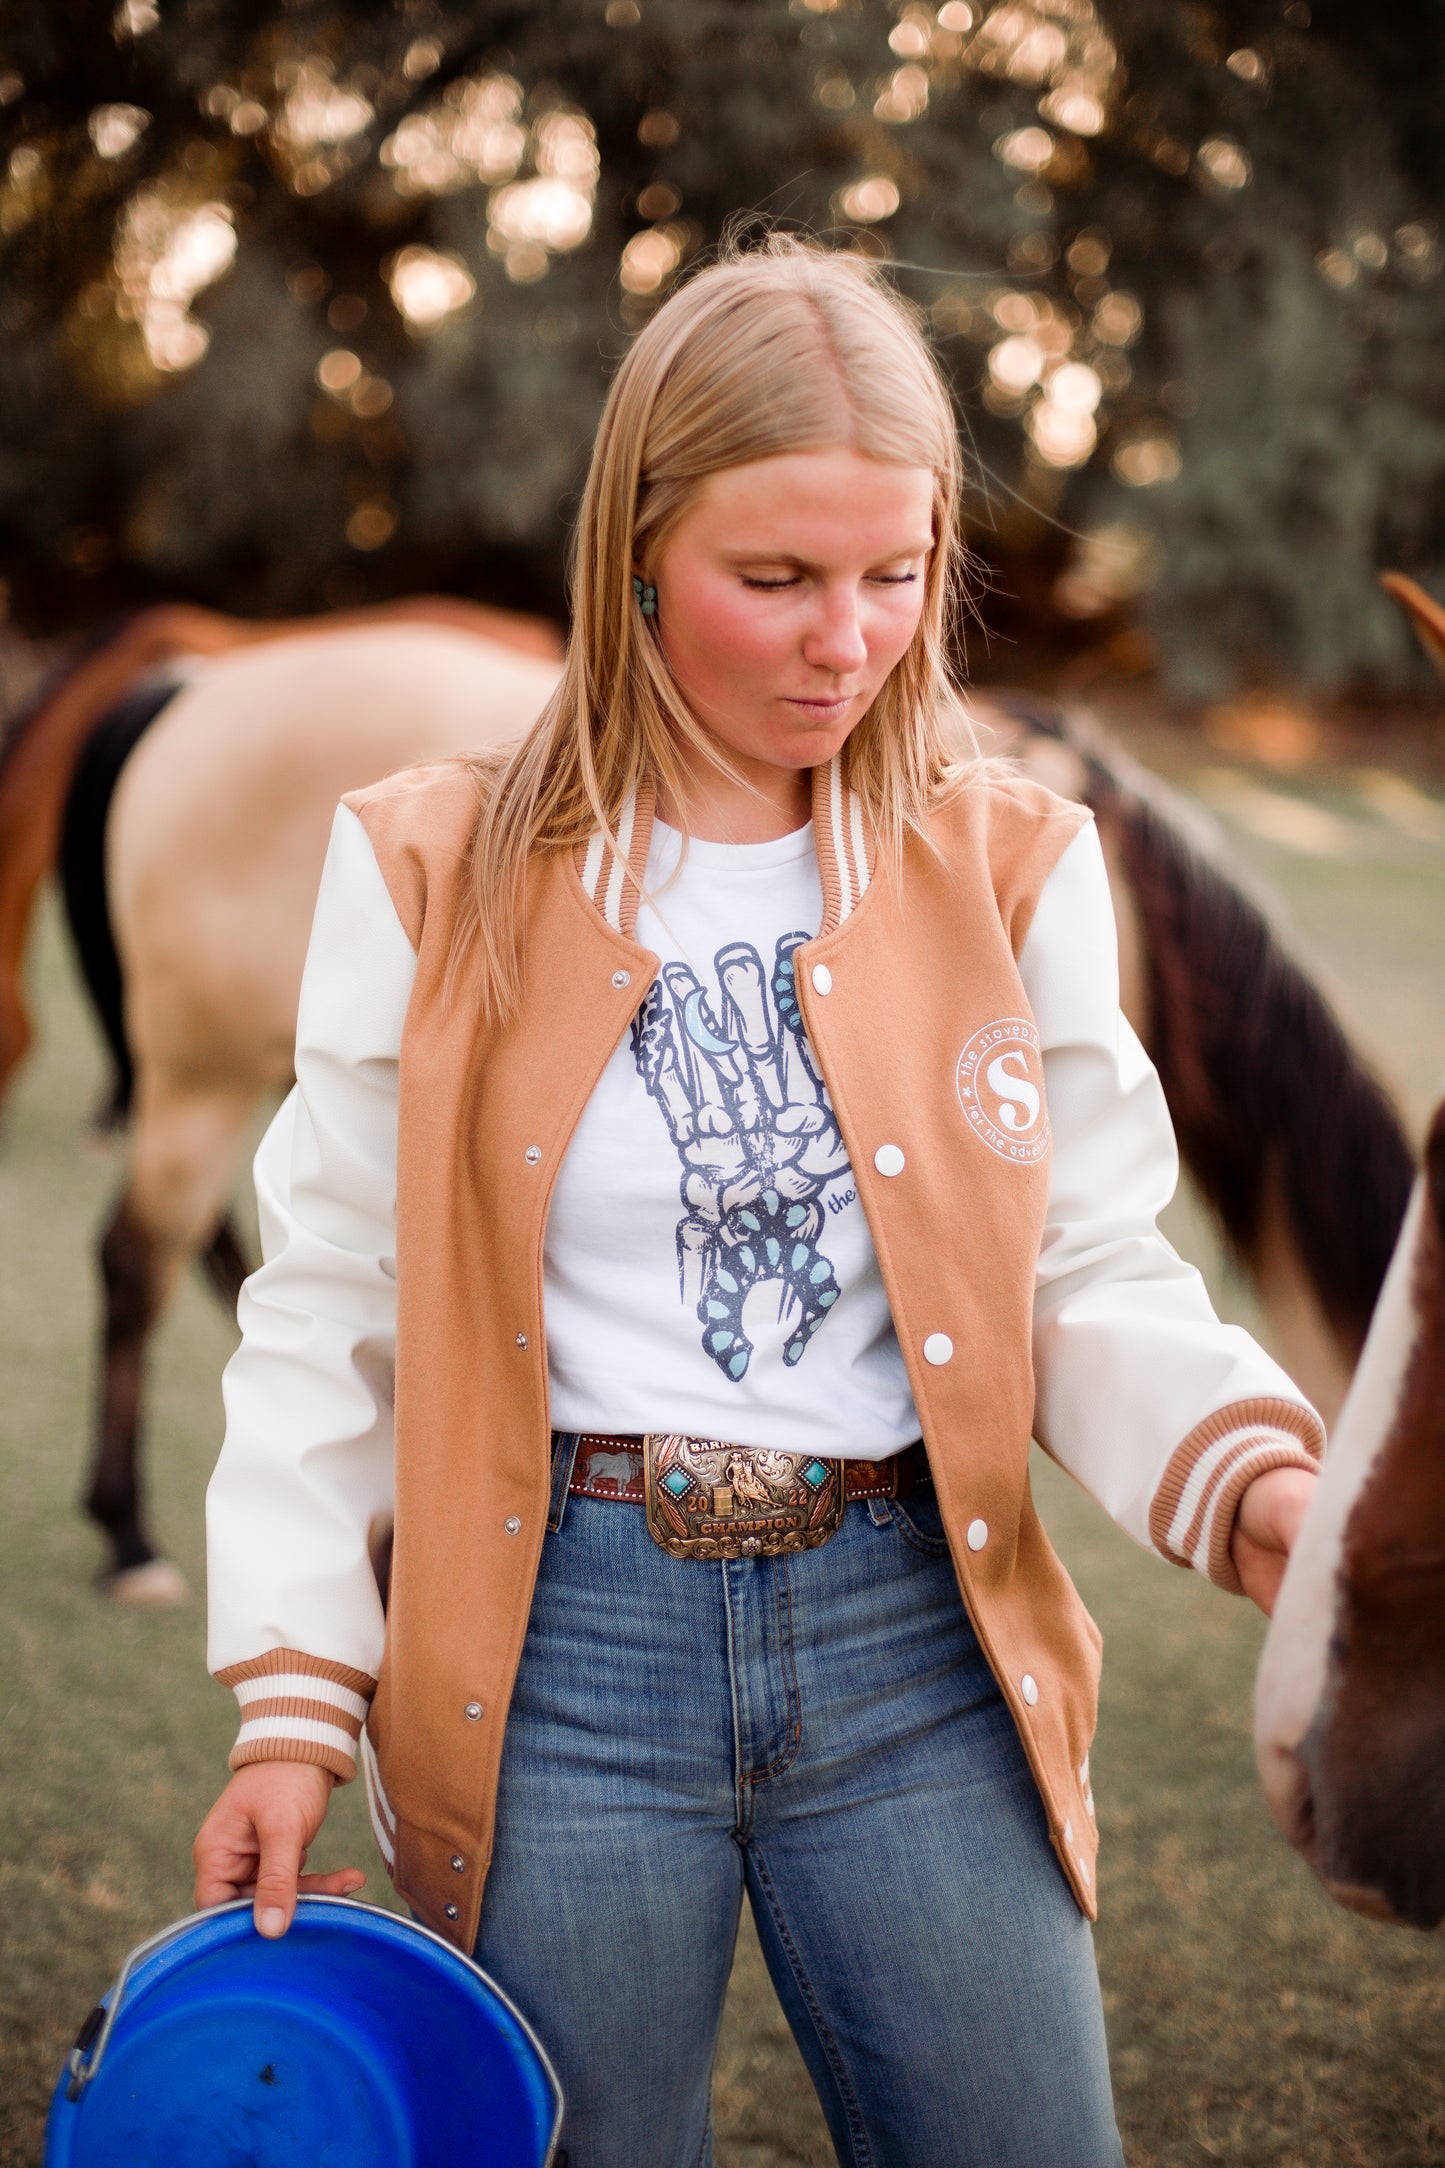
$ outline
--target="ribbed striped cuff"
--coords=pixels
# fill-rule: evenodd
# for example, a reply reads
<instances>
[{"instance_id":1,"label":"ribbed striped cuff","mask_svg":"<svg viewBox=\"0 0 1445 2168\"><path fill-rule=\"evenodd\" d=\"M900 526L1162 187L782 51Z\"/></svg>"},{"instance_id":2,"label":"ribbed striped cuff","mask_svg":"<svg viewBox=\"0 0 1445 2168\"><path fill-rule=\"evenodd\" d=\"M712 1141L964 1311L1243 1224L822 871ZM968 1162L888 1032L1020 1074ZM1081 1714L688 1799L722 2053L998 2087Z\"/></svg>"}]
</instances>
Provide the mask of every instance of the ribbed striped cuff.
<instances>
[{"instance_id":1,"label":"ribbed striped cuff","mask_svg":"<svg viewBox=\"0 0 1445 2168\"><path fill-rule=\"evenodd\" d=\"M1231 1404L1207 1417L1174 1450L1150 1510L1150 1535L1156 1549L1170 1562L1197 1570L1226 1591L1244 1593L1229 1553L1239 1502L1250 1482L1273 1468L1295 1466L1315 1472L1323 1452L1324 1430L1313 1410L1299 1403L1263 1397Z\"/></svg>"},{"instance_id":2,"label":"ribbed striped cuff","mask_svg":"<svg viewBox=\"0 0 1445 2168\"><path fill-rule=\"evenodd\" d=\"M242 1723L228 1762L233 1772L251 1763L266 1760L290 1760L321 1765L343 1784L356 1774L357 1744L377 1682L359 1670L287 1649L275 1649L260 1658L233 1665L215 1675L220 1683L233 1689L241 1708Z\"/></svg>"}]
</instances>

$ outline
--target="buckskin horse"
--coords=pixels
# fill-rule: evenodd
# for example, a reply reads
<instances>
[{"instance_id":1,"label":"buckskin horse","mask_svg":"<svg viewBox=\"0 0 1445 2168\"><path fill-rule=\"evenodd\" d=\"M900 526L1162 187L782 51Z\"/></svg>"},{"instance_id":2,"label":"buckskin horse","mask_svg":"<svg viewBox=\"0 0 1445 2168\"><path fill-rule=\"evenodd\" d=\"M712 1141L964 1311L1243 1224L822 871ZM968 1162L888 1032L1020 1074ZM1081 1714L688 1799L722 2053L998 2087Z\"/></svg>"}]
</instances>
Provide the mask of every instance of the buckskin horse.
<instances>
[{"instance_id":1,"label":"buckskin horse","mask_svg":"<svg viewBox=\"0 0 1445 2168\"><path fill-rule=\"evenodd\" d=\"M1443 1101L1429 1126L1424 1158L1386 1283L1311 1506L1280 1590L1257 1680L1255 1738L1261 1779L1275 1819L1337 1898L1356 1909L1429 1929L1445 1924L1445 1108ZM1414 584L1391 575L1386 583L1409 612L1426 649L1445 670L1445 611Z\"/></svg>"},{"instance_id":2,"label":"buckskin horse","mask_svg":"<svg viewBox=\"0 0 1445 2168\"><path fill-rule=\"evenodd\" d=\"M543 622L441 598L421 598L346 617L255 626L184 606L151 610L47 690L8 737L0 774L0 1090L30 1036L19 976L27 914L48 861L57 860L83 973L116 1062L114 1111L132 1116L125 1181L98 1248L103 1291L103 1353L96 1438L85 1504L110 1541L112 1593L133 1604L177 1601L185 1584L144 1533L136 1465L145 1355L151 1331L182 1264L198 1252L223 1298L233 1306L246 1266L225 1209L241 1149L259 1103L289 1087L303 954L332 813L339 796L397 768L518 735L543 707L558 674L559 636Z\"/></svg>"},{"instance_id":3,"label":"buckskin horse","mask_svg":"<svg viewBox=\"0 0 1445 2168\"><path fill-rule=\"evenodd\" d=\"M426 600L359 617L256 628L188 609L151 612L42 699L0 763L0 1049L24 1044L18 972L25 917L51 837L87 981L114 1051L121 1105L134 1093L128 1176L100 1247L105 1309L100 1407L87 1507L111 1541L113 1593L134 1603L174 1600L183 1584L144 1533L136 1469L144 1349L167 1291L186 1257L198 1253L229 1301L245 1268L223 1207L257 1102L287 1087L302 958L331 812L341 793L398 767L519 733L540 710L556 676L557 634L543 625ZM1269 1312L1282 1358L1328 1414L1338 1404L1361 1344L1410 1189L1412 1155L1390 1102L1266 919L1164 791L1054 706L1031 696L994 694L977 705L984 742L1095 809L1115 889L1126 1010L1159 1067L1187 1166ZM30 835L24 854L9 841L24 827L28 783Z\"/></svg>"}]
</instances>

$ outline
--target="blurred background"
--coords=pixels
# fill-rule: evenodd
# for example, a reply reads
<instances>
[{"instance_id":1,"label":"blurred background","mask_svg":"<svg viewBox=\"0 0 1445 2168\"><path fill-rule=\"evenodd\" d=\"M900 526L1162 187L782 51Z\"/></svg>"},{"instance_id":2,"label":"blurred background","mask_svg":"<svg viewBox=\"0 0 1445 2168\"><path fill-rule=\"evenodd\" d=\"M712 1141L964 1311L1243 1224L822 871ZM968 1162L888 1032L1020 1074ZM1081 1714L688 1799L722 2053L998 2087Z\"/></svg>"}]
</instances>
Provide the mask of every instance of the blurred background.
<instances>
[{"instance_id":1,"label":"blurred background","mask_svg":"<svg viewBox=\"0 0 1445 2168\"><path fill-rule=\"evenodd\" d=\"M151 602L184 598L248 617L332 611L428 588L563 619L568 527L609 372L674 280L738 218L802 227L887 260L930 325L959 402L976 584L966 672L1086 702L1119 743L1195 798L1419 1128L1445 1066L1445 694L1376 579L1387 568L1445 584L1445 20L1432 0L1225 0L515 0L127 0L0 3L0 720L53 668ZM1445 2160L1445 1979L1436 1943L1336 1913L1265 1823L1248 1750L1254 1615L1135 1554L1046 1468L1038 1480L1052 1527L1110 1641L1096 1780L1105 1839L1099 1948L1130 2164L1399 2164ZM90 1586L99 1549L72 1506L84 1454L95 1307L84 1262L117 1170L85 1133L103 1068L53 909L31 951L41 1041L6 1114L0 1207L0 2164L34 2162L46 2096L74 2028L130 1943L188 1905L188 1840L223 1771L231 1705L203 1676L199 1611L117 1615ZM717 2080L722 2168L828 2160L817 2111L746 1933ZM157 1359L151 1495L168 1552L200 1583L200 1492L219 1438L217 1380L231 1328L193 1287L167 1323ZM1187 1196L1172 1226L1230 1314L1254 1320L1249 1294ZM325 1841L335 1856L371 1859L358 1799L345 1795Z\"/></svg>"}]
</instances>

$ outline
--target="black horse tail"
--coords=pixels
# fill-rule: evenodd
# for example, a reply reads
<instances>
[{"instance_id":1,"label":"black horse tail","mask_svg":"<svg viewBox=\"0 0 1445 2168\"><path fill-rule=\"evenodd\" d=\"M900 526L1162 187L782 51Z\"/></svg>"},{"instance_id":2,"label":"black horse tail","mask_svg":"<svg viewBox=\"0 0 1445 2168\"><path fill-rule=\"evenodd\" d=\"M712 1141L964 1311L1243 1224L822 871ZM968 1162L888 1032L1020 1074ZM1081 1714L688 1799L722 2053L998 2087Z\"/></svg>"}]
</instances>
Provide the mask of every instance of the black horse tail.
<instances>
[{"instance_id":1,"label":"black horse tail","mask_svg":"<svg viewBox=\"0 0 1445 2168\"><path fill-rule=\"evenodd\" d=\"M77 756L62 811L57 868L67 917L80 970L114 1063L114 1091L101 1119L108 1125L119 1125L129 1112L134 1088L134 1064L125 1029L123 980L106 890L106 833L112 801L126 762L144 734L179 688L175 678L147 682L124 694L101 717Z\"/></svg>"}]
</instances>

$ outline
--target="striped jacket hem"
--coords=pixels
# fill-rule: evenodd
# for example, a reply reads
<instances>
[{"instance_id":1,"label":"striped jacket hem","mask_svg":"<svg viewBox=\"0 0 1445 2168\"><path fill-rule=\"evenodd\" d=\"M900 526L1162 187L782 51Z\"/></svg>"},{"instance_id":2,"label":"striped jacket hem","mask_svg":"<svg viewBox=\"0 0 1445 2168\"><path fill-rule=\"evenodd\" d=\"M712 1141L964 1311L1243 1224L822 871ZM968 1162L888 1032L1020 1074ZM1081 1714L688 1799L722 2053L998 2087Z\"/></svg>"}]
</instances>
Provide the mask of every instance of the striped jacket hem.
<instances>
[{"instance_id":1,"label":"striped jacket hem","mask_svg":"<svg viewBox=\"0 0 1445 2168\"><path fill-rule=\"evenodd\" d=\"M284 1759L323 1766L340 1782L349 1781L356 1773L357 1747L377 1682L365 1672L289 1649L273 1649L262 1657L234 1665L216 1674L219 1682L235 1691L243 1719L228 1761L233 1772L253 1762Z\"/></svg>"},{"instance_id":2,"label":"striped jacket hem","mask_svg":"<svg viewBox=\"0 0 1445 2168\"><path fill-rule=\"evenodd\" d=\"M1308 1407L1283 1400L1260 1398L1236 1402L1213 1413L1193 1429L1174 1451L1150 1509L1150 1536L1155 1547L1169 1562L1204 1573L1213 1583L1233 1593L1244 1593L1229 1551L1240 1500L1251 1481L1277 1467L1296 1466L1316 1473L1325 1442L1319 1420Z\"/></svg>"}]
</instances>

